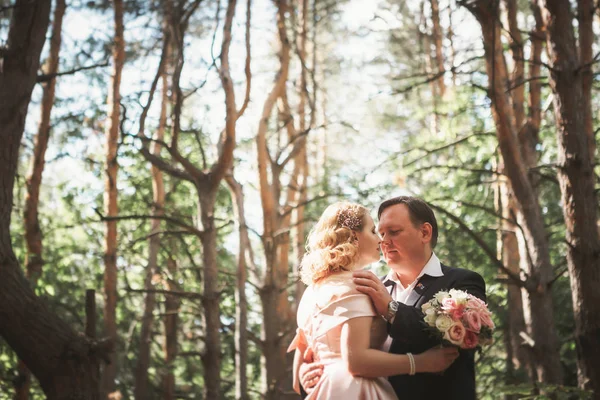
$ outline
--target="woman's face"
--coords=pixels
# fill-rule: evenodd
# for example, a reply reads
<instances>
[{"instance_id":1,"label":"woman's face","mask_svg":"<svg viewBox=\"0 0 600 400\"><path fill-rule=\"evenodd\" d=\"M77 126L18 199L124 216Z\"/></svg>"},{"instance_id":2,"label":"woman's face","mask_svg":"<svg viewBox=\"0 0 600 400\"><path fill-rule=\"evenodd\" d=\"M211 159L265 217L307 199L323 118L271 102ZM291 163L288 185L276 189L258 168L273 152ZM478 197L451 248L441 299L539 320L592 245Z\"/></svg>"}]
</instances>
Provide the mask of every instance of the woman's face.
<instances>
[{"instance_id":1,"label":"woman's face","mask_svg":"<svg viewBox=\"0 0 600 400\"><path fill-rule=\"evenodd\" d=\"M377 233L373 219L368 215L365 216L365 222L362 231L356 232L358 240L358 252L359 256L358 265L360 268L377 261L380 259L380 239Z\"/></svg>"}]
</instances>

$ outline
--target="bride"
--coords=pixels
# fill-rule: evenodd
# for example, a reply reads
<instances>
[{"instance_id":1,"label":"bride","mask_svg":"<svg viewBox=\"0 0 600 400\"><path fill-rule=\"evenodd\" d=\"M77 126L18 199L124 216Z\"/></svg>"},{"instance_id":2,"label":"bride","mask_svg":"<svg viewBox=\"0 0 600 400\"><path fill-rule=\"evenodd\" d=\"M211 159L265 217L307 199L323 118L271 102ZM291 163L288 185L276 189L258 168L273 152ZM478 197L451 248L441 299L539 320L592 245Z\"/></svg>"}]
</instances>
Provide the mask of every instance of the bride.
<instances>
[{"instance_id":1,"label":"bride","mask_svg":"<svg viewBox=\"0 0 600 400\"><path fill-rule=\"evenodd\" d=\"M459 356L456 348L433 348L421 354L392 354L379 350L387 337L386 322L376 312L368 296L357 291L352 281L352 271L360 269L378 260L380 240L376 232L373 220L365 207L347 202L339 202L331 205L326 209L309 235L306 255L301 262L301 278L308 286L301 300L297 315L298 331L288 350L295 350L294 363L294 390L300 394L298 375L303 360L310 354L325 367L317 384L308 394L307 399L397 399L394 391L385 377L400 374L414 374L418 372L442 372Z\"/></svg>"}]
</instances>

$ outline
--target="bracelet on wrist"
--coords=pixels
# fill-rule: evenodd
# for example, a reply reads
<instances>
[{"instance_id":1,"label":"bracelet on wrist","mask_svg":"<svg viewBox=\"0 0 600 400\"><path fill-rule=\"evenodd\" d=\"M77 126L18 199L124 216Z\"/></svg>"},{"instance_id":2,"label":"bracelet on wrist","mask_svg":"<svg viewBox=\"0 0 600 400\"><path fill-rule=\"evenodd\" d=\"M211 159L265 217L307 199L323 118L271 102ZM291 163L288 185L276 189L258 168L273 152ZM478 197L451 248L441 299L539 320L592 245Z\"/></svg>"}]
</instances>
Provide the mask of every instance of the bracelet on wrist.
<instances>
[{"instance_id":1,"label":"bracelet on wrist","mask_svg":"<svg viewBox=\"0 0 600 400\"><path fill-rule=\"evenodd\" d=\"M410 369L409 374L410 376L415 375L416 371L416 365L415 360L413 354L409 352L407 354L409 361Z\"/></svg>"}]
</instances>

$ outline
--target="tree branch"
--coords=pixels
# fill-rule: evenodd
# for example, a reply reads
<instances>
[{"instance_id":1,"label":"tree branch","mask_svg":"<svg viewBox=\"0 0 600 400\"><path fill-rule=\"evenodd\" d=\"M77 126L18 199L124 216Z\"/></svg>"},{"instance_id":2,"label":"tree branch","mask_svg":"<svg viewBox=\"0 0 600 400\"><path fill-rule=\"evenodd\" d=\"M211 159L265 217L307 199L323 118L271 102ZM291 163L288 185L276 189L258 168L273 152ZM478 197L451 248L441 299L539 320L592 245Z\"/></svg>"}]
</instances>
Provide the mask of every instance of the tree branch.
<instances>
[{"instance_id":1,"label":"tree branch","mask_svg":"<svg viewBox=\"0 0 600 400\"><path fill-rule=\"evenodd\" d=\"M445 209L429 202L431 208L444 214L460 227L485 253L493 264L505 273L514 283L520 287L527 287L527 282L522 280L518 275L514 273L503 264L501 260L498 260L495 253L483 240L479 235L472 230L459 218Z\"/></svg>"},{"instance_id":2,"label":"tree branch","mask_svg":"<svg viewBox=\"0 0 600 400\"><path fill-rule=\"evenodd\" d=\"M175 225L183 228L187 231L194 234L200 238L204 235L204 232L199 230L193 226L189 225L178 219L173 217L161 215L137 215L115 216L105 216L96 208L94 208L95 213L99 216L102 222L111 221L121 220L144 219L157 219L164 220L171 223Z\"/></svg>"},{"instance_id":3,"label":"tree branch","mask_svg":"<svg viewBox=\"0 0 600 400\"><path fill-rule=\"evenodd\" d=\"M168 290L160 289L134 289L130 287L126 287L126 292L137 293L151 293L169 295L193 299L202 299L203 295L197 292L177 291Z\"/></svg>"},{"instance_id":4,"label":"tree branch","mask_svg":"<svg viewBox=\"0 0 600 400\"><path fill-rule=\"evenodd\" d=\"M244 113L248 105L250 100L251 82L252 77L251 70L251 46L250 37L251 15L251 8L252 0L247 0L246 28L245 36L246 52L245 70L246 82L246 90L244 100L242 106L238 112L237 110L237 119L239 119Z\"/></svg>"},{"instance_id":5,"label":"tree branch","mask_svg":"<svg viewBox=\"0 0 600 400\"><path fill-rule=\"evenodd\" d=\"M93 69L99 67L105 67L109 65L109 61L105 61L104 63L87 66L85 66L66 71L62 72L58 72L47 74L41 74L37 76L36 83L42 83L47 82L54 78L61 76L67 75L71 75L81 71L86 70Z\"/></svg>"}]
</instances>

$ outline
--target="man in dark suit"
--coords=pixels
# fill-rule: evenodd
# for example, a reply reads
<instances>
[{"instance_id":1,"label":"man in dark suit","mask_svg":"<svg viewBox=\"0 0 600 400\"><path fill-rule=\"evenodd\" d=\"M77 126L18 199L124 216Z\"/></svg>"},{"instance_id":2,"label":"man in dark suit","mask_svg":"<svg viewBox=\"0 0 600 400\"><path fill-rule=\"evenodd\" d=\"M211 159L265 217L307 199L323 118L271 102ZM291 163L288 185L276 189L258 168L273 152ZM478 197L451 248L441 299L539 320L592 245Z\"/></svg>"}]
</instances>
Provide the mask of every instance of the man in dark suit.
<instances>
[{"instance_id":1,"label":"man in dark suit","mask_svg":"<svg viewBox=\"0 0 600 400\"><path fill-rule=\"evenodd\" d=\"M380 206L378 212L379 223L378 230L382 240L381 246L385 260L390 268L388 275L381 279L369 271L354 271L354 279L358 290L370 296L377 310L388 322L388 337L384 349L397 354L417 354L440 344L439 339L434 338L427 329L420 306L428 301L439 291L454 289L463 290L485 301L485 282L480 275L472 271L442 265L433 250L437 242L438 231L436 218L432 210L423 200L408 196L401 196L384 201ZM446 400L472 400L476 398L475 387L474 350L461 350L459 358L442 374L393 375L389 379L399 399L422 400L442 398ZM300 381L309 391L317 382L321 370L309 364L300 373Z\"/></svg>"}]
</instances>

